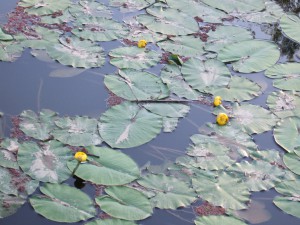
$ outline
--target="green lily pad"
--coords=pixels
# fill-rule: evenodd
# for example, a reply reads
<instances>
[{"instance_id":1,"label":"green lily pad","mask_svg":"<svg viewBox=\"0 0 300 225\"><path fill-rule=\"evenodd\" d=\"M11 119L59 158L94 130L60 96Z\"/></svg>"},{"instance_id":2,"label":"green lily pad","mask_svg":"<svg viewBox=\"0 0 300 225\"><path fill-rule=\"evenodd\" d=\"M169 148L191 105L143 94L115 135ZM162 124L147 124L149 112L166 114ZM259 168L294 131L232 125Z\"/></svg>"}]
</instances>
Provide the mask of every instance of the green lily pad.
<instances>
[{"instance_id":1,"label":"green lily pad","mask_svg":"<svg viewBox=\"0 0 300 225\"><path fill-rule=\"evenodd\" d=\"M241 182L241 180L237 178L234 178L227 174L222 172L215 181L211 180L207 180L205 181L197 179L192 179L193 186L198 194L199 194L201 198L217 206L221 206L226 209L226 208L237 210L248 208L246 203L250 200L250 193L245 183Z\"/></svg>"},{"instance_id":2,"label":"green lily pad","mask_svg":"<svg viewBox=\"0 0 300 225\"><path fill-rule=\"evenodd\" d=\"M300 155L300 143L299 138L300 134L299 130L300 124L300 118L298 117L287 117L282 121L277 124L279 125L275 127L274 132L274 138L277 144L281 146L282 148L291 153L295 151L296 153Z\"/></svg>"},{"instance_id":3,"label":"green lily pad","mask_svg":"<svg viewBox=\"0 0 300 225\"><path fill-rule=\"evenodd\" d=\"M300 108L300 97L298 93L283 91L275 91L277 92L273 92L268 96L267 100L267 104L271 111L277 116L283 119L287 117L294 116L300 116L300 113L298 109Z\"/></svg>"},{"instance_id":4,"label":"green lily pad","mask_svg":"<svg viewBox=\"0 0 300 225\"><path fill-rule=\"evenodd\" d=\"M156 137L160 133L162 126L162 117L155 114L149 112L142 107L136 104L128 102L123 102L122 104L112 107L102 114L100 118L99 128L100 134L103 139L106 143L112 147L121 148L128 148L138 146L146 143Z\"/></svg>"},{"instance_id":5,"label":"green lily pad","mask_svg":"<svg viewBox=\"0 0 300 225\"><path fill-rule=\"evenodd\" d=\"M234 26L230 26L226 25L228 26L218 26L215 31L212 30L208 32L208 36L207 42L205 46L205 50L214 52L218 52L224 47L233 43L240 42L240 41L249 40L253 39L251 32L241 27Z\"/></svg>"},{"instance_id":6,"label":"green lily pad","mask_svg":"<svg viewBox=\"0 0 300 225\"><path fill-rule=\"evenodd\" d=\"M51 15L45 15L41 17L41 21L42 23L51 24L61 24L66 23L66 24L74 21L75 19L76 18L72 16L69 11L67 7L65 10L63 10L61 15L54 16L54 17ZM71 6L73 6L72 4ZM69 9L71 9L70 7Z\"/></svg>"},{"instance_id":7,"label":"green lily pad","mask_svg":"<svg viewBox=\"0 0 300 225\"><path fill-rule=\"evenodd\" d=\"M145 8L151 4L155 2L155 0L133 0L135 1L129 0L109 0L109 5L113 7L118 7L122 13L124 13L141 10Z\"/></svg>"},{"instance_id":8,"label":"green lily pad","mask_svg":"<svg viewBox=\"0 0 300 225\"><path fill-rule=\"evenodd\" d=\"M174 131L178 125L179 121L179 119L177 118L163 117L163 132L165 132L169 133Z\"/></svg>"},{"instance_id":9,"label":"green lily pad","mask_svg":"<svg viewBox=\"0 0 300 225\"><path fill-rule=\"evenodd\" d=\"M283 16L280 21L280 26L283 32L291 39L297 42L298 43L300 43L300 31L299 33L300 27L300 20L299 16L294 15L290 14L287 14Z\"/></svg>"},{"instance_id":10,"label":"green lily pad","mask_svg":"<svg viewBox=\"0 0 300 225\"><path fill-rule=\"evenodd\" d=\"M181 55L179 56L191 57L203 55L205 52L203 48L204 46L204 42L202 42L199 38L192 36L180 36L178 37L171 37L169 40L161 42L158 43L158 46L166 51L171 53Z\"/></svg>"},{"instance_id":11,"label":"green lily pad","mask_svg":"<svg viewBox=\"0 0 300 225\"><path fill-rule=\"evenodd\" d=\"M111 41L113 40L122 38L128 35L128 30L124 25L113 20L99 17L81 17L76 20L77 28L73 29L72 28L72 33L79 37L80 38L88 39L92 41Z\"/></svg>"},{"instance_id":12,"label":"green lily pad","mask_svg":"<svg viewBox=\"0 0 300 225\"><path fill-rule=\"evenodd\" d=\"M218 55L218 59L223 62L232 62L233 70L243 73L247 73L258 72L267 69L275 64L278 60L280 56L280 52L276 44L272 42L263 40L247 40L228 45L221 50Z\"/></svg>"},{"instance_id":13,"label":"green lily pad","mask_svg":"<svg viewBox=\"0 0 300 225\"><path fill-rule=\"evenodd\" d=\"M257 12L262 11L265 7L264 1L262 0L254 0L250 1L246 0L203 0L201 1L208 5L226 12L228 13L237 11L238 12Z\"/></svg>"},{"instance_id":14,"label":"green lily pad","mask_svg":"<svg viewBox=\"0 0 300 225\"><path fill-rule=\"evenodd\" d=\"M154 206L161 209L176 209L179 207L184 207L189 205L196 200L196 195L195 191L191 188L184 182L174 177L167 176L162 174L154 175L155 174L150 174L137 181L141 185L146 188L152 190L156 194L151 200Z\"/></svg>"},{"instance_id":15,"label":"green lily pad","mask_svg":"<svg viewBox=\"0 0 300 225\"><path fill-rule=\"evenodd\" d=\"M275 187L276 191L284 195L283 197L279 196L275 197L273 201L276 206L285 212L296 217L300 218L300 190L300 180L298 179L294 181L286 181L281 183Z\"/></svg>"},{"instance_id":16,"label":"green lily pad","mask_svg":"<svg viewBox=\"0 0 300 225\"><path fill-rule=\"evenodd\" d=\"M151 67L155 65L159 62L161 56L158 52L150 50L148 50L145 48L140 48L134 46L130 47L122 47L114 49L108 53L111 58L109 62L113 65L119 68L129 68L138 70L147 68Z\"/></svg>"},{"instance_id":17,"label":"green lily pad","mask_svg":"<svg viewBox=\"0 0 300 225\"><path fill-rule=\"evenodd\" d=\"M178 96L179 97L188 99L193 100L198 100L201 96L201 94L195 90L191 88L184 79L181 73L179 66L175 65L166 65L162 71L161 74L161 79L162 79L164 83L166 83L171 92Z\"/></svg>"},{"instance_id":18,"label":"green lily pad","mask_svg":"<svg viewBox=\"0 0 300 225\"><path fill-rule=\"evenodd\" d=\"M105 86L112 92L118 96L125 99L133 101L138 100L138 101L147 100L155 100L165 98L169 96L169 92L167 87L160 78L153 74L148 72L133 70L129 69L119 70L119 76L113 75L109 75L105 76L104 81Z\"/></svg>"},{"instance_id":19,"label":"green lily pad","mask_svg":"<svg viewBox=\"0 0 300 225\"><path fill-rule=\"evenodd\" d=\"M144 107L151 112L164 117L177 118L185 117L188 112L189 112L190 108L188 105L177 103L148 103L143 105L143 107Z\"/></svg>"},{"instance_id":20,"label":"green lily pad","mask_svg":"<svg viewBox=\"0 0 300 225\"><path fill-rule=\"evenodd\" d=\"M25 142L21 144L18 153L18 162L23 171L34 179L45 182L58 183L63 181L69 178L71 174L67 167L67 161L73 158L72 151L61 143L54 140L44 143L40 143L40 145L34 142Z\"/></svg>"},{"instance_id":21,"label":"green lily pad","mask_svg":"<svg viewBox=\"0 0 300 225\"><path fill-rule=\"evenodd\" d=\"M289 153L284 155L283 160L286 166L294 173L298 175L300 175L300 156L293 153Z\"/></svg>"},{"instance_id":22,"label":"green lily pad","mask_svg":"<svg viewBox=\"0 0 300 225\"><path fill-rule=\"evenodd\" d=\"M135 162L129 157L123 153L109 148L103 148L91 146L86 148L91 155L88 156L88 161L79 165L78 169L76 170L75 175L79 177L84 180L89 181L96 184L109 185L120 185L129 183L135 179L139 178L140 174L139 168ZM73 160L68 162L68 167L72 172L77 164L77 160ZM98 158L94 156L100 156Z\"/></svg>"},{"instance_id":23,"label":"green lily pad","mask_svg":"<svg viewBox=\"0 0 300 225\"><path fill-rule=\"evenodd\" d=\"M39 15L44 15L51 14L60 10L64 10L65 9L71 4L70 0L62 0L58 1L46 0L21 0L18 4L19 6L27 8L25 10L25 11L30 14Z\"/></svg>"},{"instance_id":24,"label":"green lily pad","mask_svg":"<svg viewBox=\"0 0 300 225\"><path fill-rule=\"evenodd\" d=\"M47 52L50 57L58 61L64 65L69 65L75 67L91 68L92 67L100 67L104 64L105 60L103 49L98 45L87 40L82 41L78 38L74 37L68 37L59 39L60 43L47 48Z\"/></svg>"},{"instance_id":25,"label":"green lily pad","mask_svg":"<svg viewBox=\"0 0 300 225\"><path fill-rule=\"evenodd\" d=\"M232 76L231 80L227 86L221 87L214 87L208 90L208 92L209 92L215 96L221 96L222 100L229 101L235 101L239 102L253 99L261 94L261 87L256 83L246 78L237 76Z\"/></svg>"},{"instance_id":26,"label":"green lily pad","mask_svg":"<svg viewBox=\"0 0 300 225\"><path fill-rule=\"evenodd\" d=\"M150 216L153 212L152 207L150 202L146 196L140 192L131 188L123 186L113 186L104 189L107 195L95 198L96 202L104 212L116 218L128 220L141 220L146 218Z\"/></svg>"},{"instance_id":27,"label":"green lily pad","mask_svg":"<svg viewBox=\"0 0 300 225\"><path fill-rule=\"evenodd\" d=\"M195 33L197 32L199 28L197 22L191 17L186 14L179 12L175 9L168 8L164 8L156 6L156 7L147 8L147 12L152 15L142 14L137 16L138 22L145 26L149 29L156 32L169 35L185 35Z\"/></svg>"},{"instance_id":28,"label":"green lily pad","mask_svg":"<svg viewBox=\"0 0 300 225\"><path fill-rule=\"evenodd\" d=\"M208 60L204 62L196 58L192 58L183 64L181 71L183 76L187 83L197 90L201 92L205 92L207 88L215 87L219 87L227 85L230 82L231 74L225 64L217 60L213 59Z\"/></svg>"},{"instance_id":29,"label":"green lily pad","mask_svg":"<svg viewBox=\"0 0 300 225\"><path fill-rule=\"evenodd\" d=\"M86 225L136 225L136 223L131 221L122 220L118 219L99 219L86 223L84 224Z\"/></svg>"},{"instance_id":30,"label":"green lily pad","mask_svg":"<svg viewBox=\"0 0 300 225\"><path fill-rule=\"evenodd\" d=\"M26 201L26 199L20 197L8 195L1 193L0 194L0 218L4 218L9 216L17 212L17 211Z\"/></svg>"},{"instance_id":31,"label":"green lily pad","mask_svg":"<svg viewBox=\"0 0 300 225\"><path fill-rule=\"evenodd\" d=\"M11 35L4 32L2 28L0 28L0 40L3 41L9 41L13 40L13 36L11 36Z\"/></svg>"},{"instance_id":32,"label":"green lily pad","mask_svg":"<svg viewBox=\"0 0 300 225\"><path fill-rule=\"evenodd\" d=\"M227 225L245 225L247 224L237 218L226 216L217 216L212 215L208 216L205 216L197 217L195 221L195 224L198 225L220 225L218 224Z\"/></svg>"},{"instance_id":33,"label":"green lily pad","mask_svg":"<svg viewBox=\"0 0 300 225\"><path fill-rule=\"evenodd\" d=\"M266 70L265 74L267 77L274 78L273 85L279 89L288 90L300 91L300 64L298 63L287 63L283 64L278 64Z\"/></svg>"},{"instance_id":34,"label":"green lily pad","mask_svg":"<svg viewBox=\"0 0 300 225\"><path fill-rule=\"evenodd\" d=\"M7 138L3 140L2 141L0 144L0 166L7 168L18 169L19 167L18 163L17 162L17 155L16 155L19 148L19 144L17 140L18 139L9 139Z\"/></svg>"},{"instance_id":35,"label":"green lily pad","mask_svg":"<svg viewBox=\"0 0 300 225\"><path fill-rule=\"evenodd\" d=\"M69 12L75 17L79 19L83 17L100 17L109 19L112 17L112 13L107 6L106 6L101 3L96 1L91 1L81 0L77 3L79 4L74 4L69 7Z\"/></svg>"},{"instance_id":36,"label":"green lily pad","mask_svg":"<svg viewBox=\"0 0 300 225\"><path fill-rule=\"evenodd\" d=\"M43 195L35 195L29 199L32 206L37 213L47 218L47 219L59 222L65 222L70 223L88 219L94 217L96 214L96 210L93 202L88 195L81 191L73 187L63 184L46 184L42 187L40 189Z\"/></svg>"},{"instance_id":37,"label":"green lily pad","mask_svg":"<svg viewBox=\"0 0 300 225\"><path fill-rule=\"evenodd\" d=\"M86 117L88 116L77 116L73 118L68 117L58 118L55 122L56 128L51 133L55 138L63 143L74 146L83 146L98 145L102 143L102 140L100 136L97 127L98 120L91 118Z\"/></svg>"},{"instance_id":38,"label":"green lily pad","mask_svg":"<svg viewBox=\"0 0 300 225\"><path fill-rule=\"evenodd\" d=\"M16 41L10 41L8 42L4 41L0 41L0 61L13 62L18 58L20 57L23 51L23 47L20 42Z\"/></svg>"},{"instance_id":39,"label":"green lily pad","mask_svg":"<svg viewBox=\"0 0 300 225\"><path fill-rule=\"evenodd\" d=\"M38 114L38 115L34 112L30 110L26 110L21 113L20 116L20 128L27 136L32 137L39 140L46 140L50 138L51 136L50 132L56 127L54 121L58 118L58 114L50 110L44 109Z\"/></svg>"}]
</instances>

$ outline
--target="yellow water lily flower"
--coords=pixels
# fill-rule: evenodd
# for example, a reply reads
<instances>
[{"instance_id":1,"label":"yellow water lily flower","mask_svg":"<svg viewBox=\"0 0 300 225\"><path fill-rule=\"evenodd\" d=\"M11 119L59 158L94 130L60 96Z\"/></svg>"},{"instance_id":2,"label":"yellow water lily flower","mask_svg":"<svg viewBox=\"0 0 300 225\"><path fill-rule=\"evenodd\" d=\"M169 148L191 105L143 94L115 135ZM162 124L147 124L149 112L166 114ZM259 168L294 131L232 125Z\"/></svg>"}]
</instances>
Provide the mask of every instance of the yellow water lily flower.
<instances>
[{"instance_id":1,"label":"yellow water lily flower","mask_svg":"<svg viewBox=\"0 0 300 225\"><path fill-rule=\"evenodd\" d=\"M228 118L227 114L223 113L219 113L216 119L217 124L222 126L227 124L229 120L229 116Z\"/></svg>"},{"instance_id":2,"label":"yellow water lily flower","mask_svg":"<svg viewBox=\"0 0 300 225\"><path fill-rule=\"evenodd\" d=\"M74 156L75 159L79 162L85 162L87 159L87 154L83 152L79 152L81 151L77 152L76 153Z\"/></svg>"},{"instance_id":3,"label":"yellow water lily flower","mask_svg":"<svg viewBox=\"0 0 300 225\"><path fill-rule=\"evenodd\" d=\"M216 96L214 99L214 103L213 103L215 107L216 107L222 104L222 98L220 96Z\"/></svg>"},{"instance_id":4,"label":"yellow water lily flower","mask_svg":"<svg viewBox=\"0 0 300 225\"><path fill-rule=\"evenodd\" d=\"M138 43L138 47L141 48L145 48L147 44L147 41L145 40L139 40Z\"/></svg>"}]
</instances>

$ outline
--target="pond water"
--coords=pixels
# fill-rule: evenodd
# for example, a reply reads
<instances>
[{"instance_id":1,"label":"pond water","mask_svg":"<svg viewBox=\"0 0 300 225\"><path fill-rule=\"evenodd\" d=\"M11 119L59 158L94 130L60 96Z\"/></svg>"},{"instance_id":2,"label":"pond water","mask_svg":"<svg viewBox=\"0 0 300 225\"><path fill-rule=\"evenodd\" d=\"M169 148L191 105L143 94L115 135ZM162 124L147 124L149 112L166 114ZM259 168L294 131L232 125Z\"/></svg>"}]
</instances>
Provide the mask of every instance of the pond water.
<instances>
[{"instance_id":1,"label":"pond water","mask_svg":"<svg viewBox=\"0 0 300 225\"><path fill-rule=\"evenodd\" d=\"M76 76L68 77L68 72L63 72L64 77L57 77L58 72L68 67L57 62L41 61L31 55L30 50L26 49L20 58L13 62L0 62L1 73L0 78L0 112L4 113L3 125L5 137L9 136L12 125L10 120L11 116L19 115L24 110L31 110L38 112L42 109L50 109L60 114L68 116L83 115L98 119L109 107L107 101L109 94L103 82L104 75L116 73L117 69L108 62L110 57L106 56L105 63L101 68L88 69ZM212 107L204 104L190 103L191 109L187 116L181 119L176 129L171 133L160 133L156 138L145 144L121 151L130 156L141 167L149 162L153 165L161 165L167 161L174 162L177 157L185 154L187 147L191 144L190 137L194 134L198 133L198 129L208 122L215 122L215 117L212 113ZM279 194L272 188L272 190L252 193L251 199L260 203L265 208L257 210L252 217L267 218L258 224L265 225L279 225L283 224L294 225L299 224L300 220L283 212L273 204L273 197ZM294 52L299 50L299 46L285 37L280 33L273 31L277 28L235 20L227 23L249 28L255 34L255 38L270 40L277 42L283 49L279 62L300 61ZM195 207L201 204L200 200L188 207L176 210L165 210L155 209L153 216L136 223L146 225L153 225L157 224L166 225L172 224L177 225L193 224L196 215L194 211ZM60 223L48 220L36 213L27 201L14 215L0 219L0 225L11 225L32 224L55 225ZM231 64L227 64L232 74L242 76L254 81L263 88L263 92L260 96L249 101L249 103L266 107L266 100L269 94L277 89L272 84L272 80L267 78L262 72L247 74L233 71ZM275 149L283 153L282 148L275 143L272 130L253 136L253 139L260 149ZM4 24L6 19L5 15L16 6L17 0L1 1L0 14L0 22ZM101 44L106 53L122 45L121 41L112 41ZM113 8L113 18L120 21L126 16L134 14L124 14ZM93 197L96 192L91 184L87 184L81 189ZM158 65L148 70L158 75L162 66ZM71 177L66 183L73 185L76 180ZM109 1L98 1L107 4ZM86 222L79 222L74 224L83 224ZM286 5L282 5L287 9Z\"/></svg>"}]
</instances>

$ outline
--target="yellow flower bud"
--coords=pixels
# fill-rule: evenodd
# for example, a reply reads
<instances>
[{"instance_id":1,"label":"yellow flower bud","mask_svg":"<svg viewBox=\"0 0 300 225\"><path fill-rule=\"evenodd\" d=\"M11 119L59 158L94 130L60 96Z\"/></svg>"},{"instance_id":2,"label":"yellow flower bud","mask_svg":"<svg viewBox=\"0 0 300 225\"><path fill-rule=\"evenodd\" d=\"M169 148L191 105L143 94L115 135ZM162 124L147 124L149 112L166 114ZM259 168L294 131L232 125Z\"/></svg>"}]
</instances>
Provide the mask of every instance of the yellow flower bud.
<instances>
[{"instance_id":1,"label":"yellow flower bud","mask_svg":"<svg viewBox=\"0 0 300 225\"><path fill-rule=\"evenodd\" d=\"M222 104L222 98L220 96L216 96L214 99L214 103L213 103L215 107L216 107Z\"/></svg>"},{"instance_id":2,"label":"yellow flower bud","mask_svg":"<svg viewBox=\"0 0 300 225\"><path fill-rule=\"evenodd\" d=\"M227 115L228 114L223 113L219 113L216 119L217 124L222 126L227 124L228 123L229 119Z\"/></svg>"},{"instance_id":3,"label":"yellow flower bud","mask_svg":"<svg viewBox=\"0 0 300 225\"><path fill-rule=\"evenodd\" d=\"M147 41L145 40L139 40L138 43L138 47L141 48L145 48L147 44Z\"/></svg>"},{"instance_id":4,"label":"yellow flower bud","mask_svg":"<svg viewBox=\"0 0 300 225\"><path fill-rule=\"evenodd\" d=\"M81 162L85 162L87 159L87 154L83 152L79 152L81 151L77 152L76 153L74 157L77 161Z\"/></svg>"}]
</instances>

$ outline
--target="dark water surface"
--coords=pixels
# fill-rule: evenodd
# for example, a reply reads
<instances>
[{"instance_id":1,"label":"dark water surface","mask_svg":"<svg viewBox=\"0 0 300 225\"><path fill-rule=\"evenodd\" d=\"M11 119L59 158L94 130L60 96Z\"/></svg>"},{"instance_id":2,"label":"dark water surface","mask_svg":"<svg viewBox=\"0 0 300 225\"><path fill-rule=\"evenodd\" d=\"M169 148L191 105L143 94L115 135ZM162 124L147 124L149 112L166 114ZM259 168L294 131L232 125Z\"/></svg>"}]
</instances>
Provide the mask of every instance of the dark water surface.
<instances>
[{"instance_id":1,"label":"dark water surface","mask_svg":"<svg viewBox=\"0 0 300 225\"><path fill-rule=\"evenodd\" d=\"M21 57L14 63L0 62L0 111L5 113L6 136L8 136L10 127L9 116L20 114L23 110L30 109L36 112L43 108L47 108L57 112L61 115L86 115L97 118L107 109L106 101L108 93L103 84L103 74L114 73L116 69L108 63L108 58L104 67L88 70L77 76L66 78L49 77L49 74L55 69L63 67L57 62L50 63L38 60L31 55L29 50L25 50ZM198 132L198 128L209 122L214 122L215 118L211 113L212 108L204 105L192 104L190 114L181 120L176 130L171 133L160 133L157 138L142 146L122 151L132 157L141 167L148 162L159 165L168 160L174 161L178 156L183 155L190 142L189 137ZM171 210L162 210L156 209L154 215L149 218L138 223L145 225L185 225L192 224L195 216L192 208L200 202L196 202L193 206L175 211ZM270 220L259 224L266 225L300 225L300 220L284 213L271 203L274 197L279 194L272 190L267 192L252 193L252 199L264 204L266 209L271 215ZM48 220L34 212L28 201L20 208L16 214L0 220L0 225L54 225L63 224ZM270 80L261 73L249 74L240 74L233 72L233 74L246 77L260 84L264 88L264 93L250 102L265 107L268 94L275 90ZM261 149L276 149L281 151L280 147L273 141L272 130L259 135L254 135L254 139ZM238 25L250 28L255 32L256 38L265 39L274 39L274 35L265 33L266 29L254 24L235 21ZM4 14L14 8L17 0L0 0L0 22L6 21ZM101 45L107 51L120 45L120 42L116 41ZM295 60L299 62L300 60L290 55L282 54L280 61ZM92 186L88 184L82 189L93 197L94 191ZM115 19L122 20L124 15L114 10ZM67 182L72 185L75 179L71 178ZM158 67L150 70L158 74ZM277 40L284 41L284 37L280 36ZM80 222L72 224L83 224L86 222Z\"/></svg>"}]
</instances>

